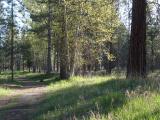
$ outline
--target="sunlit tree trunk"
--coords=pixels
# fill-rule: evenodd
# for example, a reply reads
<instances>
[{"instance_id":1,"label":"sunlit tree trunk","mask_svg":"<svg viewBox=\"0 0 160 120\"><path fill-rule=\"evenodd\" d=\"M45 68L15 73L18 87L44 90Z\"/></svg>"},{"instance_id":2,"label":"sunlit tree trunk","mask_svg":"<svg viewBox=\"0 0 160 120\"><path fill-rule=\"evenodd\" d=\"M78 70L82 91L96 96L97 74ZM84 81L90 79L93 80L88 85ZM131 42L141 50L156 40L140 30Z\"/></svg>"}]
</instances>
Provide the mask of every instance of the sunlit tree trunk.
<instances>
[{"instance_id":1,"label":"sunlit tree trunk","mask_svg":"<svg viewBox=\"0 0 160 120\"><path fill-rule=\"evenodd\" d=\"M75 63L76 54L77 44L77 40L79 36L79 25L77 25L77 28L74 39L72 40L72 44L70 50L71 48L70 53L70 75L73 76L75 75L75 66L76 68Z\"/></svg>"},{"instance_id":2,"label":"sunlit tree trunk","mask_svg":"<svg viewBox=\"0 0 160 120\"><path fill-rule=\"evenodd\" d=\"M55 68L57 73L61 72L60 71L60 45L61 41L58 39L60 39L59 35L57 38L58 38L56 41L56 51L55 49L56 53L56 57L55 55L56 59L56 64Z\"/></svg>"},{"instance_id":3,"label":"sunlit tree trunk","mask_svg":"<svg viewBox=\"0 0 160 120\"><path fill-rule=\"evenodd\" d=\"M75 49L76 45L75 47L75 43L74 40L71 48L70 57L70 75L73 76L74 76L75 70L75 53L76 55Z\"/></svg>"}]
</instances>

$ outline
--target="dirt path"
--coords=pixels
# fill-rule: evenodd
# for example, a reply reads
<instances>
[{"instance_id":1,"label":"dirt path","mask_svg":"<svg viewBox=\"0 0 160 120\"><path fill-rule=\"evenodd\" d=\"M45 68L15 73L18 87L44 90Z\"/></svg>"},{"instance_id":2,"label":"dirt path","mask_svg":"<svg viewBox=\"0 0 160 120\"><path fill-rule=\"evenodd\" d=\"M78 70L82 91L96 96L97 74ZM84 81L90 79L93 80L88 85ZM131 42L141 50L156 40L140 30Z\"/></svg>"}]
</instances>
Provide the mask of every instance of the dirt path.
<instances>
[{"instance_id":1,"label":"dirt path","mask_svg":"<svg viewBox=\"0 0 160 120\"><path fill-rule=\"evenodd\" d=\"M7 85L5 86L12 87L16 87L13 90L13 91L10 96L0 99L0 113L2 110L2 115L0 116L3 116L0 120L30 120L29 117L30 113L31 113L35 112L35 108L34 106L38 103L43 100L44 96L47 91L47 87L42 84L43 83L30 81L25 78L19 78L16 80L20 82L23 84L19 87L18 87L15 85Z\"/></svg>"}]
</instances>

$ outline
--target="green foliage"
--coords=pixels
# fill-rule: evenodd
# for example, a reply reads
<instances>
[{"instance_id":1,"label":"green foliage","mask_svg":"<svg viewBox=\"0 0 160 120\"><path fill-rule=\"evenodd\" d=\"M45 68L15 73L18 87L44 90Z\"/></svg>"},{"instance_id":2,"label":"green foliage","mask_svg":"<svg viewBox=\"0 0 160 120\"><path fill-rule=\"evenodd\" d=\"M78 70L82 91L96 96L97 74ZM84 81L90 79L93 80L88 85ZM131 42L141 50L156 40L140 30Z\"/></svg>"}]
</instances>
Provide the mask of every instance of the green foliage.
<instances>
[{"instance_id":1,"label":"green foliage","mask_svg":"<svg viewBox=\"0 0 160 120\"><path fill-rule=\"evenodd\" d=\"M77 1L71 0L66 0L65 2L67 10L66 15L67 39L69 42L69 47L70 61L74 61L75 66L78 68L83 66L83 64L89 64L94 63L102 56L101 52L105 51L110 60L110 56L113 58L117 57L111 54L113 53L109 53L105 45L108 42L117 43L118 40L116 31L120 25L120 20L118 17L116 9L116 2L110 1L111 0L104 1L100 0L96 1L85 1L81 0ZM31 37L31 41L37 41L36 46L39 46L40 50L36 48L35 45L32 46L34 51L38 50L37 51L39 55L35 55L35 57L42 56L37 58L42 60L46 49L47 37L47 32L48 24L47 26L48 14L48 5L49 1L42 2L42 1L33 0L32 2L24 1L29 10L31 14L32 21L31 25L33 34L30 32ZM52 38L53 48L52 53L59 54L59 41L63 37L62 33L63 17L62 8L63 10L63 2L55 0L55 1L50 2L51 8L51 13L53 17L51 20L52 30ZM53 58L54 60L59 59L54 56Z\"/></svg>"}]
</instances>

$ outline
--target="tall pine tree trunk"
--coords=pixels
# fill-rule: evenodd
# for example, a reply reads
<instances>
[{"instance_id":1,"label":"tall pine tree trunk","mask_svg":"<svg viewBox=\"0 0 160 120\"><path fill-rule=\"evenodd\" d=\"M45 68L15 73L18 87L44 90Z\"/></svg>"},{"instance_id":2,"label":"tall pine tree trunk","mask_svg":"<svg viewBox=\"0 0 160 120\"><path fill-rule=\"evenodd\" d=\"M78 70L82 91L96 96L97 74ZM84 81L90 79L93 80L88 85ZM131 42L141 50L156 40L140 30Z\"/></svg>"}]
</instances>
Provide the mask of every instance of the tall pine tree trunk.
<instances>
[{"instance_id":1,"label":"tall pine tree trunk","mask_svg":"<svg viewBox=\"0 0 160 120\"><path fill-rule=\"evenodd\" d=\"M60 45L61 41L58 39L56 41L56 47L57 45L56 50L57 53L56 54L56 72L59 73L60 71ZM61 37L58 36L59 39Z\"/></svg>"},{"instance_id":2,"label":"tall pine tree trunk","mask_svg":"<svg viewBox=\"0 0 160 120\"><path fill-rule=\"evenodd\" d=\"M14 1L12 0L11 7L11 64L10 62L11 68L11 80L15 79L14 78L14 44L13 46L14 42Z\"/></svg>"},{"instance_id":3,"label":"tall pine tree trunk","mask_svg":"<svg viewBox=\"0 0 160 120\"><path fill-rule=\"evenodd\" d=\"M71 49L70 58L70 75L73 76L74 76L75 72L75 57L76 53L75 48L76 47L74 42L73 40L73 45Z\"/></svg>"},{"instance_id":4,"label":"tall pine tree trunk","mask_svg":"<svg viewBox=\"0 0 160 120\"><path fill-rule=\"evenodd\" d=\"M155 36L151 35L151 71L154 72L154 55L155 57L154 52L154 37Z\"/></svg>"},{"instance_id":5,"label":"tall pine tree trunk","mask_svg":"<svg viewBox=\"0 0 160 120\"><path fill-rule=\"evenodd\" d=\"M48 0L48 49L47 62L47 74L50 74L52 70L51 56L51 9L50 0Z\"/></svg>"},{"instance_id":6,"label":"tall pine tree trunk","mask_svg":"<svg viewBox=\"0 0 160 120\"><path fill-rule=\"evenodd\" d=\"M79 25L77 25L75 36L71 43L72 43L71 47L70 50L71 48L70 53L70 76L74 76L75 74L75 69L76 65L75 64L76 60L75 62L76 54L77 44L77 40L79 36Z\"/></svg>"},{"instance_id":7,"label":"tall pine tree trunk","mask_svg":"<svg viewBox=\"0 0 160 120\"><path fill-rule=\"evenodd\" d=\"M24 57L23 55L22 62L23 66L22 64L23 67L22 68L24 73L25 69L25 64Z\"/></svg>"},{"instance_id":8,"label":"tall pine tree trunk","mask_svg":"<svg viewBox=\"0 0 160 120\"><path fill-rule=\"evenodd\" d=\"M67 24L66 11L66 7L65 0L64 0L63 5L63 9L62 7L63 11L63 16L62 31L62 37L60 45L61 46L60 49L60 78L63 79L68 79L69 77L69 60L68 56L69 58L68 53L69 55L68 50L68 46L67 31Z\"/></svg>"},{"instance_id":9,"label":"tall pine tree trunk","mask_svg":"<svg viewBox=\"0 0 160 120\"><path fill-rule=\"evenodd\" d=\"M131 35L129 45L129 54L127 70L127 78L140 77L146 77L146 3L147 5L146 0L133 0L132 15Z\"/></svg>"}]
</instances>

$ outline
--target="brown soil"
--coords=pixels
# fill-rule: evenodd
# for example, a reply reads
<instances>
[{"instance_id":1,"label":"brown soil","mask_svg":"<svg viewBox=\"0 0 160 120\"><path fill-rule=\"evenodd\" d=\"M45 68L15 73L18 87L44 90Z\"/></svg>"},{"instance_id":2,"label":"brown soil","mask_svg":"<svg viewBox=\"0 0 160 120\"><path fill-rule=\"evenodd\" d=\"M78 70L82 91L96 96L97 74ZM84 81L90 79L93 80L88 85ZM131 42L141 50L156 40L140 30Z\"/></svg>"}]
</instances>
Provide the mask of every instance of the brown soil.
<instances>
[{"instance_id":1,"label":"brown soil","mask_svg":"<svg viewBox=\"0 0 160 120\"><path fill-rule=\"evenodd\" d=\"M25 78L18 78L17 81L19 81L23 83L23 85L22 86L18 86L14 85L5 84L5 87L9 87L13 89L13 91L10 95L6 97L0 98L0 112L2 112L2 115L0 116L3 116L0 120L30 120L29 116L30 114L31 113L36 112L35 107L36 104L43 100L44 97L46 92L47 92L47 87L42 84L43 83L30 81Z\"/></svg>"}]
</instances>

